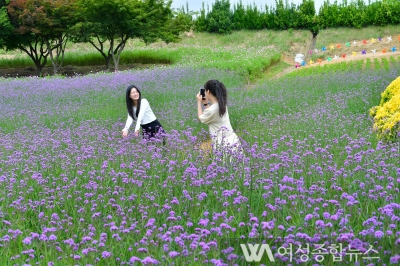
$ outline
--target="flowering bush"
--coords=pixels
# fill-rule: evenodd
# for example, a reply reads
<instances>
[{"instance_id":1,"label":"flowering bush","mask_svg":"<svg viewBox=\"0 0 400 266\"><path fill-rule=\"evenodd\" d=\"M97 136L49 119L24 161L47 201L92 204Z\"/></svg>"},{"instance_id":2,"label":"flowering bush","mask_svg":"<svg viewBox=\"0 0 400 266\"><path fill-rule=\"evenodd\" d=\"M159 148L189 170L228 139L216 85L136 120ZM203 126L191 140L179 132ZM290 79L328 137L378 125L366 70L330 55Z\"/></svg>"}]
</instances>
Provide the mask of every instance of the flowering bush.
<instances>
[{"instance_id":1,"label":"flowering bush","mask_svg":"<svg viewBox=\"0 0 400 266\"><path fill-rule=\"evenodd\" d=\"M400 129L400 76L392 82L388 86L381 96L382 96L379 107L378 105L370 109L370 115L374 117L374 130L378 132L378 137L381 139L390 140L394 140L399 139Z\"/></svg>"}]
</instances>

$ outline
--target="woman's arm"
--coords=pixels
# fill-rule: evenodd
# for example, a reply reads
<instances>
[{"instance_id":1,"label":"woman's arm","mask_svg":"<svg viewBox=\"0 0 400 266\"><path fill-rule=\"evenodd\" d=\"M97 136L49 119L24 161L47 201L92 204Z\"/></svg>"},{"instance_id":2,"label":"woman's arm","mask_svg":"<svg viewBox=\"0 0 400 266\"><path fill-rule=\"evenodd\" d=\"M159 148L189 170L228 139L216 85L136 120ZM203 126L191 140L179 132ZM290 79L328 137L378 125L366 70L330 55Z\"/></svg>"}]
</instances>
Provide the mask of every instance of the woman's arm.
<instances>
[{"instance_id":1,"label":"woman's arm","mask_svg":"<svg viewBox=\"0 0 400 266\"><path fill-rule=\"evenodd\" d=\"M203 104L201 102L197 102L197 106L198 116L199 117L203 114L203 110L201 105Z\"/></svg>"},{"instance_id":2,"label":"woman's arm","mask_svg":"<svg viewBox=\"0 0 400 266\"><path fill-rule=\"evenodd\" d=\"M199 117L203 114L203 110L202 106L203 104L205 109L207 109L209 107L209 103L208 105L207 100L203 100L201 95L200 94L199 92L196 96L197 103L198 117Z\"/></svg>"},{"instance_id":3,"label":"woman's arm","mask_svg":"<svg viewBox=\"0 0 400 266\"><path fill-rule=\"evenodd\" d=\"M128 115L124 129L123 128L122 133L123 137L126 137L128 134L129 129L132 123L133 123L133 119L129 114L128 112Z\"/></svg>"}]
</instances>

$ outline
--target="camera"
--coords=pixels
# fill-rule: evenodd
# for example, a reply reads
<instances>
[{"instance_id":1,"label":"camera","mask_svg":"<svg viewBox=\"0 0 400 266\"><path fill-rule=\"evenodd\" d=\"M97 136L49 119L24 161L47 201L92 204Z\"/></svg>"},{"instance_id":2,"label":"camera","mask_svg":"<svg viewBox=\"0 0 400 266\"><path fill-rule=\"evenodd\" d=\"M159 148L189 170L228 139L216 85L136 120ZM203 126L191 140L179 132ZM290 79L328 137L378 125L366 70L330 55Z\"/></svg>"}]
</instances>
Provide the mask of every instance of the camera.
<instances>
[{"instance_id":1,"label":"camera","mask_svg":"<svg viewBox=\"0 0 400 266\"><path fill-rule=\"evenodd\" d=\"M201 95L203 100L207 99L205 97L205 89L203 88L200 89L200 93Z\"/></svg>"}]
</instances>

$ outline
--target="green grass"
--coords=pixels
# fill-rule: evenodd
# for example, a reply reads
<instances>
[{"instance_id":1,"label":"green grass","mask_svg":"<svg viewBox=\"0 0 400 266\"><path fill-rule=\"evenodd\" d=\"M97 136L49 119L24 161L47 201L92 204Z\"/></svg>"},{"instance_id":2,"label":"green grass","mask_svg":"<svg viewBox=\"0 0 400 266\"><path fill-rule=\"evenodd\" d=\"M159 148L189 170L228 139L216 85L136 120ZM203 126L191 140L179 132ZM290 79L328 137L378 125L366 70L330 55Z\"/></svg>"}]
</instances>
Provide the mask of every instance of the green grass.
<instances>
[{"instance_id":1,"label":"green grass","mask_svg":"<svg viewBox=\"0 0 400 266\"><path fill-rule=\"evenodd\" d=\"M398 35L400 35L400 29L398 25L388 25L383 27L373 26L360 29L346 28L342 28L326 29L320 30L318 34L317 39L316 47L321 47L330 44L343 43L351 42L354 40L360 41L359 40L375 38L376 39L379 37L384 38L388 36L392 36L393 40L396 41Z\"/></svg>"},{"instance_id":2,"label":"green grass","mask_svg":"<svg viewBox=\"0 0 400 266\"><path fill-rule=\"evenodd\" d=\"M233 70L253 81L257 78L261 77L262 73L273 64L278 62L283 51L289 50L292 42L302 43L309 42L311 34L307 31L276 31L265 30L261 31L242 31L234 32L229 35L221 35L205 33L196 33L194 38L181 35L182 40L178 43L174 43L166 44L162 42L157 42L146 46L142 41L135 39L128 42L125 49L121 55L120 64L133 64L137 63L146 64L162 64L185 65L204 67L211 67L230 70ZM100 65L104 65L106 60L89 44L80 44L68 43L63 65L81 66ZM17 51L12 51L7 55L16 55L15 59L0 59L0 68L35 67L29 57ZM50 59L46 66L51 66Z\"/></svg>"},{"instance_id":3,"label":"green grass","mask_svg":"<svg viewBox=\"0 0 400 266\"><path fill-rule=\"evenodd\" d=\"M271 46L282 52L290 50L291 44L296 43L308 43L312 37L312 35L309 31L303 30L295 30L275 31L271 30L251 31L236 31L228 35L220 35L208 33L195 33L195 38L184 36L182 36L182 40L179 45L196 45L208 47L218 47L222 46L231 47L235 46L244 47L266 47Z\"/></svg>"},{"instance_id":4,"label":"green grass","mask_svg":"<svg viewBox=\"0 0 400 266\"><path fill-rule=\"evenodd\" d=\"M291 65L285 62L281 61L278 62L272 65L263 72L263 75L262 73L258 82L262 82L261 83L265 80L268 80L274 77L289 67L291 67Z\"/></svg>"},{"instance_id":5,"label":"green grass","mask_svg":"<svg viewBox=\"0 0 400 266\"><path fill-rule=\"evenodd\" d=\"M258 47L247 48L217 47L200 47L183 46L179 47L163 47L159 48L145 47L141 47L131 50L124 51L121 56L120 64L133 64L137 63L146 64L165 64L182 65L200 67L224 69L237 71L240 74L247 77L252 80L260 76L262 72L272 64L279 61L281 54L274 49ZM104 58L98 53L81 51L80 53L74 52L66 52L63 66L71 65L80 66L102 65L106 64ZM33 63L28 57L20 57L15 59L6 59L0 60L0 67L4 68L27 67L31 67ZM46 65L51 66L50 60Z\"/></svg>"}]
</instances>

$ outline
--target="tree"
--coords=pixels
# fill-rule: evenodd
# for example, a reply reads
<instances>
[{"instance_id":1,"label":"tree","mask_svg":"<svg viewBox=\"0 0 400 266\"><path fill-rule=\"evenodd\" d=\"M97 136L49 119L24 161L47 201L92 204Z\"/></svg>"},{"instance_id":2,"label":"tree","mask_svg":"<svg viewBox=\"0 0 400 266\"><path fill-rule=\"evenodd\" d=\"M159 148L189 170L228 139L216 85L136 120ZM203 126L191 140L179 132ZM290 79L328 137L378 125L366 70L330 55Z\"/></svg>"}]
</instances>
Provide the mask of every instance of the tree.
<instances>
[{"instance_id":1,"label":"tree","mask_svg":"<svg viewBox=\"0 0 400 266\"><path fill-rule=\"evenodd\" d=\"M173 11L173 19L171 23L171 28L176 29L180 32L186 31L190 31L191 28L192 30L193 24L193 15L199 14L197 13L199 12L189 11L189 7L187 2L186 4L186 12L184 7L183 6L179 9Z\"/></svg>"},{"instance_id":2,"label":"tree","mask_svg":"<svg viewBox=\"0 0 400 266\"><path fill-rule=\"evenodd\" d=\"M54 69L55 74L61 65L62 61L59 57L64 55L65 46L67 39L67 29L73 21L72 17L73 13L73 0L11 0L7 8L8 16L13 29L13 34L8 36L5 41L5 45L8 50L18 49L26 53L33 61L37 69L37 74L41 75L42 69L47 63L47 59L50 54ZM56 50L56 57L53 56L53 50Z\"/></svg>"},{"instance_id":3,"label":"tree","mask_svg":"<svg viewBox=\"0 0 400 266\"><path fill-rule=\"evenodd\" d=\"M202 2L202 8L200 9L200 13L196 20L195 19L194 27L196 31L203 32L207 30L207 26L208 26L206 18L206 13L204 5L204 2Z\"/></svg>"},{"instance_id":4,"label":"tree","mask_svg":"<svg viewBox=\"0 0 400 266\"><path fill-rule=\"evenodd\" d=\"M263 28L262 19L261 12L260 12L255 4L252 5L254 6L248 5L247 4L246 13L246 29L253 30L259 30Z\"/></svg>"},{"instance_id":5,"label":"tree","mask_svg":"<svg viewBox=\"0 0 400 266\"><path fill-rule=\"evenodd\" d=\"M313 37L317 36L319 29L320 26L319 19L316 15L314 0L302 0L302 2L299 7L298 18L299 18L299 22L298 27L300 28L307 29L311 31L313 35Z\"/></svg>"},{"instance_id":6,"label":"tree","mask_svg":"<svg viewBox=\"0 0 400 266\"><path fill-rule=\"evenodd\" d=\"M113 59L115 70L118 70L120 56L128 40L132 38L140 38L147 44L155 41L160 38L168 42L176 40L179 33L168 30L169 23L172 18L171 1L155 0L78 0L79 9L78 16L79 21L73 28L75 35L74 41L79 42L88 42L104 57L106 67L109 71L111 59Z\"/></svg>"},{"instance_id":7,"label":"tree","mask_svg":"<svg viewBox=\"0 0 400 266\"><path fill-rule=\"evenodd\" d=\"M208 26L207 31L213 33L220 33L224 34L227 33L227 34L231 33L233 27L233 23L232 21L233 15L231 10L230 9L230 4L229 0L216 0L214 4L212 5L212 9L210 13L207 14Z\"/></svg>"},{"instance_id":8,"label":"tree","mask_svg":"<svg viewBox=\"0 0 400 266\"><path fill-rule=\"evenodd\" d=\"M142 15L145 17L145 22L142 26L142 30L137 33L139 33L132 36L134 38L141 38L147 45L160 39L168 43L178 41L179 31L175 31L170 29L172 22L173 16L171 8L172 0L165 1L163 0L144 0L144 7Z\"/></svg>"},{"instance_id":9,"label":"tree","mask_svg":"<svg viewBox=\"0 0 400 266\"><path fill-rule=\"evenodd\" d=\"M51 18L51 23L42 27L44 28L47 26L49 38L46 39L46 44L53 67L54 74L56 74L61 67L63 62L65 52L66 44L70 37L70 32L69 28L73 26L76 22L75 14L76 10L75 0L55 0L51 1L48 0L50 3L47 10L47 16Z\"/></svg>"},{"instance_id":10,"label":"tree","mask_svg":"<svg viewBox=\"0 0 400 266\"><path fill-rule=\"evenodd\" d=\"M272 14L273 23L271 23L272 29L277 30L283 30L288 29L289 21L286 19L287 15L286 16L287 12L288 11L283 2L283 0L275 0L276 7L270 11L273 15Z\"/></svg>"},{"instance_id":11,"label":"tree","mask_svg":"<svg viewBox=\"0 0 400 266\"><path fill-rule=\"evenodd\" d=\"M7 12L7 4L5 0L0 0L0 48L1 48L5 47L6 41L13 33L13 28L10 22Z\"/></svg>"},{"instance_id":12,"label":"tree","mask_svg":"<svg viewBox=\"0 0 400 266\"><path fill-rule=\"evenodd\" d=\"M241 0L235 6L234 4L234 9L232 18L233 26L235 30L241 30L245 28L246 22L246 12Z\"/></svg>"}]
</instances>

